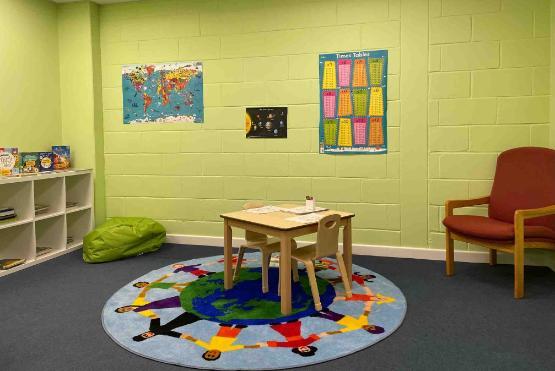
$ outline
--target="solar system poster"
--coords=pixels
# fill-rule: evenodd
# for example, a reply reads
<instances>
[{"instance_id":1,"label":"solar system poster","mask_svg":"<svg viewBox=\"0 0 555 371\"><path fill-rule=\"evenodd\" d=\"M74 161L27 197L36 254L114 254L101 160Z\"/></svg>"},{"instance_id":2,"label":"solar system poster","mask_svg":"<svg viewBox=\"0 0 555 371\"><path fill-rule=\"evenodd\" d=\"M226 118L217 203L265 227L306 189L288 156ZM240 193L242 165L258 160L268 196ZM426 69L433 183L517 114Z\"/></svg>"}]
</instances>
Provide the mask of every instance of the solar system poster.
<instances>
[{"instance_id":1,"label":"solar system poster","mask_svg":"<svg viewBox=\"0 0 555 371\"><path fill-rule=\"evenodd\" d=\"M246 134L246 138L287 138L287 107L260 107L256 108L246 108L246 119L245 124Z\"/></svg>"}]
</instances>

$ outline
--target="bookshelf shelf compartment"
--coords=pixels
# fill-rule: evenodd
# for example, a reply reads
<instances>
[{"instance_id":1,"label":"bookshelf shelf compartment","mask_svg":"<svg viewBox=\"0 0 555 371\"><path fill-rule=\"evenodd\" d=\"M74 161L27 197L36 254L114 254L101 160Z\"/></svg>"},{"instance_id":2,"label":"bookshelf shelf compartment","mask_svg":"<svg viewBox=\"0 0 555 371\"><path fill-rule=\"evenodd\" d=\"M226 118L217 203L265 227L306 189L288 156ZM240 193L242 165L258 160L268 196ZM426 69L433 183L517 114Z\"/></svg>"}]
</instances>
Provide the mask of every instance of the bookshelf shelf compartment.
<instances>
[{"instance_id":1,"label":"bookshelf shelf compartment","mask_svg":"<svg viewBox=\"0 0 555 371\"><path fill-rule=\"evenodd\" d=\"M91 230L91 209L86 209L66 215L67 221L67 238L72 238L72 240L67 242L67 248L75 247L76 244L81 244L85 235Z\"/></svg>"},{"instance_id":2,"label":"bookshelf shelf compartment","mask_svg":"<svg viewBox=\"0 0 555 371\"><path fill-rule=\"evenodd\" d=\"M65 181L66 195L66 204L70 202L72 206L68 207L66 212L70 212L70 210L82 208L92 204L92 177L90 173L83 174L77 174L66 177Z\"/></svg>"},{"instance_id":3,"label":"bookshelf shelf compartment","mask_svg":"<svg viewBox=\"0 0 555 371\"><path fill-rule=\"evenodd\" d=\"M26 259L26 261L32 261L35 257L34 223L32 222L4 229L0 231L0 255L0 259Z\"/></svg>"},{"instance_id":4,"label":"bookshelf shelf compartment","mask_svg":"<svg viewBox=\"0 0 555 371\"><path fill-rule=\"evenodd\" d=\"M14 208L17 215L16 219L0 221L0 259L13 259L22 258L27 260L24 264L5 270L0 270L0 277L48 260L77 249L82 245L83 238L93 227L93 197L92 170L73 170L12 177L0 177L0 207L7 208ZM49 208L43 213L35 214L35 205L43 205ZM48 252L37 256L37 247L51 247ZM77 203L74 207L66 208L68 201ZM68 235L73 236L73 242L67 243Z\"/></svg>"},{"instance_id":5,"label":"bookshelf shelf compartment","mask_svg":"<svg viewBox=\"0 0 555 371\"><path fill-rule=\"evenodd\" d=\"M64 178L48 178L34 181L34 200L35 206L43 206L48 207L45 213L52 214L65 211L64 210L65 205L63 187L64 189ZM36 214L37 218L44 214Z\"/></svg>"},{"instance_id":6,"label":"bookshelf shelf compartment","mask_svg":"<svg viewBox=\"0 0 555 371\"><path fill-rule=\"evenodd\" d=\"M65 217L62 213L62 215L52 218L40 220L35 223L36 245L37 258L39 258L38 253L40 247L47 247L52 249L47 254L66 249L65 248L65 237L66 233L65 228Z\"/></svg>"},{"instance_id":7,"label":"bookshelf shelf compartment","mask_svg":"<svg viewBox=\"0 0 555 371\"><path fill-rule=\"evenodd\" d=\"M21 183L16 183L0 184L0 208L13 208L16 214L17 220L23 220L32 219L34 215L33 196L33 182L23 182ZM11 220L4 220L3 223L7 223ZM16 219L11 221L16 222Z\"/></svg>"}]
</instances>

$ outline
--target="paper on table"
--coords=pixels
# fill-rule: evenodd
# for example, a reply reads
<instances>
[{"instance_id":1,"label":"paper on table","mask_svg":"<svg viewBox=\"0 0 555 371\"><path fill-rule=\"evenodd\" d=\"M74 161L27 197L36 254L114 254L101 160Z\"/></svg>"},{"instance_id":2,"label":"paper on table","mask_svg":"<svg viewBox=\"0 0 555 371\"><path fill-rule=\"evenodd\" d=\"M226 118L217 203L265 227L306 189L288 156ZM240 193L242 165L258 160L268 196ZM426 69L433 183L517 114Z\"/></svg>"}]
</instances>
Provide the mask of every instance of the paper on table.
<instances>
[{"instance_id":1,"label":"paper on table","mask_svg":"<svg viewBox=\"0 0 555 371\"><path fill-rule=\"evenodd\" d=\"M313 223L317 222L322 218L325 216L320 214L310 213L312 214L307 214L288 218L285 220L301 223Z\"/></svg>"},{"instance_id":2,"label":"paper on table","mask_svg":"<svg viewBox=\"0 0 555 371\"><path fill-rule=\"evenodd\" d=\"M280 211L301 215L304 214L308 214L316 212L328 210L327 208L319 207L315 207L314 209L310 209L305 206L298 206L300 207L288 208L280 208Z\"/></svg>"},{"instance_id":3,"label":"paper on table","mask_svg":"<svg viewBox=\"0 0 555 371\"><path fill-rule=\"evenodd\" d=\"M274 212L281 211L281 208L274 206L263 206L263 207L247 209L246 212L258 214L263 214L270 213Z\"/></svg>"}]
</instances>

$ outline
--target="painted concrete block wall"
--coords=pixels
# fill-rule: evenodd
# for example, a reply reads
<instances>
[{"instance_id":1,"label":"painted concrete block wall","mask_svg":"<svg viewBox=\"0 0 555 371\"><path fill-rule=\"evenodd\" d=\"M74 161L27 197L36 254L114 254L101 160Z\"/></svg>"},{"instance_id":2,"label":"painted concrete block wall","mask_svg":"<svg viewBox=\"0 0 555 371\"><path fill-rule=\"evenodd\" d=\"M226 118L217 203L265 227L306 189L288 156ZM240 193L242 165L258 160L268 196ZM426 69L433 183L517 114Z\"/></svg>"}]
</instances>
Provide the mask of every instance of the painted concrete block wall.
<instances>
[{"instance_id":1,"label":"painted concrete block wall","mask_svg":"<svg viewBox=\"0 0 555 371\"><path fill-rule=\"evenodd\" d=\"M60 144L61 138L60 107L60 86L58 68L58 53L56 5L47 1L39 0L1 0L0 5L0 57L2 65L0 72L0 84L5 91L0 100L0 147L16 146L25 151L40 151L49 150L52 144Z\"/></svg>"},{"instance_id":2,"label":"painted concrete block wall","mask_svg":"<svg viewBox=\"0 0 555 371\"><path fill-rule=\"evenodd\" d=\"M158 0L102 6L100 16L107 204L107 215L148 215L161 220L171 233L222 236L219 213L240 208L244 200L300 201L309 193L325 206L356 211L354 242L371 244L443 247L442 208L445 199L478 196L489 193L496 155L504 149L521 145L548 145L550 85L550 22L548 1L487 0L479 1L446 0L292 1L162 1ZM390 51L388 102L390 153L383 156L331 156L318 154L318 54L326 52L386 48ZM203 60L205 69L205 124L122 125L121 64L173 61ZM289 107L289 134L287 140L245 140L243 125L245 106L284 105ZM469 211L482 214L484 209L476 208Z\"/></svg>"},{"instance_id":3,"label":"painted concrete block wall","mask_svg":"<svg viewBox=\"0 0 555 371\"><path fill-rule=\"evenodd\" d=\"M95 188L95 221L98 225L105 220L105 194L104 189L105 177L103 169L104 156L101 99L101 80L99 42L98 5L89 1L83 1L74 3L59 4L57 10L58 22L60 73L61 99L61 121L63 142L72 148L72 166L79 168L94 168Z\"/></svg>"},{"instance_id":4,"label":"painted concrete block wall","mask_svg":"<svg viewBox=\"0 0 555 371\"><path fill-rule=\"evenodd\" d=\"M356 211L354 242L393 245L400 245L399 165L399 84L400 6L398 0L346 1L338 8L338 1L151 1L101 6L101 51L102 55L107 207L108 215L149 215L161 220L171 233L221 236L220 213L240 208L245 200L258 199L274 202L303 201L305 195L314 194L318 203L331 207ZM389 154L384 156L334 156L318 154L318 53L387 47L390 53L389 76ZM182 123L176 124L123 126L122 121L121 64L202 60L205 68L205 123L201 125ZM284 105L289 107L288 139L246 140L244 130L245 106L260 106Z\"/></svg>"},{"instance_id":5,"label":"painted concrete block wall","mask_svg":"<svg viewBox=\"0 0 555 371\"><path fill-rule=\"evenodd\" d=\"M443 227L440 222L444 216L443 205L445 199L480 197L490 193L497 153L516 146L549 146L550 128L550 34L550 2L546 0L488 0L480 1L430 0L429 75L429 235L430 247L444 247ZM471 208L470 213L485 214L485 208ZM477 247L458 244L459 249L473 249Z\"/></svg>"}]
</instances>

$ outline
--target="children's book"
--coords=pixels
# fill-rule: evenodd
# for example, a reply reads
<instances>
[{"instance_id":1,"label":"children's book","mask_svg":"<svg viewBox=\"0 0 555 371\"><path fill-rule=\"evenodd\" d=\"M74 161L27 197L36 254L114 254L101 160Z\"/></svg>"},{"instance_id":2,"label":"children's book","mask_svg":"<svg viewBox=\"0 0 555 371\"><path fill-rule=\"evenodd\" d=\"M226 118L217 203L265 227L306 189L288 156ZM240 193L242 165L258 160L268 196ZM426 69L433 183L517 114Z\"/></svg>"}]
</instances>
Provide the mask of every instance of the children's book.
<instances>
[{"instance_id":1,"label":"children's book","mask_svg":"<svg viewBox=\"0 0 555 371\"><path fill-rule=\"evenodd\" d=\"M21 155L21 172L25 174L39 173L39 153L37 152L22 152Z\"/></svg>"},{"instance_id":2,"label":"children's book","mask_svg":"<svg viewBox=\"0 0 555 371\"><path fill-rule=\"evenodd\" d=\"M54 166L54 170L65 170L70 168L70 146L52 146L53 160Z\"/></svg>"},{"instance_id":3,"label":"children's book","mask_svg":"<svg viewBox=\"0 0 555 371\"><path fill-rule=\"evenodd\" d=\"M40 152L39 155L39 171L42 172L52 171L54 169L53 164L53 153L51 152Z\"/></svg>"},{"instance_id":4,"label":"children's book","mask_svg":"<svg viewBox=\"0 0 555 371\"><path fill-rule=\"evenodd\" d=\"M7 148L0 148L0 176L10 176L19 174L20 160L18 150L19 149L15 147Z\"/></svg>"},{"instance_id":5,"label":"children's book","mask_svg":"<svg viewBox=\"0 0 555 371\"><path fill-rule=\"evenodd\" d=\"M5 270L10 269L17 266L23 264L27 260L23 259L0 259L0 270Z\"/></svg>"}]
</instances>

